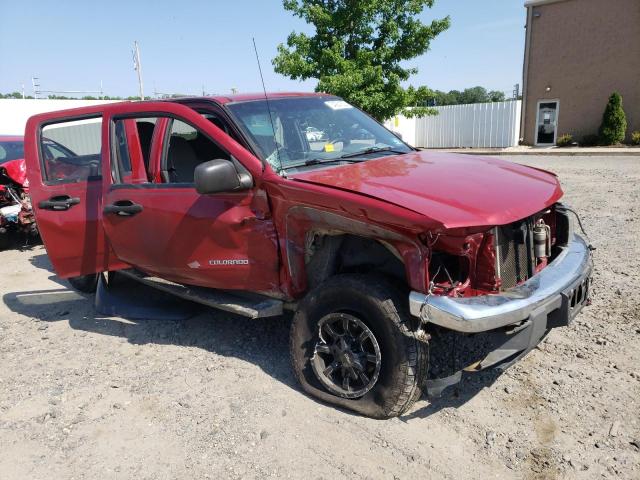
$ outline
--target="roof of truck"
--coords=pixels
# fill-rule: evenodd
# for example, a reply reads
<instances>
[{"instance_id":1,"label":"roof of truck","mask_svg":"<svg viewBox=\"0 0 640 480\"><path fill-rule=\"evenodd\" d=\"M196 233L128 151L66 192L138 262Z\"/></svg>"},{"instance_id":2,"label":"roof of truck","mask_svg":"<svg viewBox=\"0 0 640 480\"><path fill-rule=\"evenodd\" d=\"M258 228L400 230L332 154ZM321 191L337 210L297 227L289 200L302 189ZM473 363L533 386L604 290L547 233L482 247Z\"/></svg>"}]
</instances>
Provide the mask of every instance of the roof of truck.
<instances>
[{"instance_id":1,"label":"roof of truck","mask_svg":"<svg viewBox=\"0 0 640 480\"><path fill-rule=\"evenodd\" d=\"M99 114L104 111L126 110L128 112L135 113L137 106L156 102L181 103L187 104L191 101L212 101L221 104L226 104L237 102L259 101L265 99L265 93L245 93L233 95L190 96L169 98L159 100L153 99L142 101L127 101L100 104L41 113L32 116L30 120L38 122L44 121L55 117L66 116L90 114ZM335 98L334 95L323 93L309 92L305 93L299 92L278 92L276 93L267 93L268 99L273 100L285 98L323 97L328 98Z\"/></svg>"}]
</instances>

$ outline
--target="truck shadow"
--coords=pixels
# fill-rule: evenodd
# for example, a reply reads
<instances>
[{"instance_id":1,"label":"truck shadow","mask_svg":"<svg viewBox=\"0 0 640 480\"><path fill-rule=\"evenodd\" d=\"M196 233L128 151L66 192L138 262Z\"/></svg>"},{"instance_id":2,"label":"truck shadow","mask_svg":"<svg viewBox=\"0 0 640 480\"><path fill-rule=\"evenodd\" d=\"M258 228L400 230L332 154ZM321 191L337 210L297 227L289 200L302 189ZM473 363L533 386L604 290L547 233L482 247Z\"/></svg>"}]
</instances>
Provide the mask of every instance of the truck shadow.
<instances>
[{"instance_id":1,"label":"truck shadow","mask_svg":"<svg viewBox=\"0 0 640 480\"><path fill-rule=\"evenodd\" d=\"M12 311L41 322L67 321L72 329L90 333L124 338L133 345L173 345L199 348L222 356L238 358L257 365L268 374L287 385L295 388L295 379L290 371L288 359L288 332L291 316L283 316L259 321L195 306L190 302L173 299L177 308L184 307L190 317L181 320L161 319L127 319L102 315L94 309L94 296L81 294L67 288L55 288L48 290L38 290L3 294L3 301Z\"/></svg>"},{"instance_id":2,"label":"truck shadow","mask_svg":"<svg viewBox=\"0 0 640 480\"><path fill-rule=\"evenodd\" d=\"M94 305L94 295L81 294L70 289L66 281L52 275L51 279L60 284L60 288L9 293L3 294L3 300L10 310L41 322L67 321L72 329L89 333L123 338L133 345L157 344L200 348L220 356L237 358L252 363L277 380L297 391L301 390L291 371L289 359L289 329L292 315L288 314L272 318L254 320L200 306L134 282L134 295L148 298L152 304L159 305L163 314L155 318L133 319L99 314ZM423 398L410 413L401 417L402 422L427 417L443 409L461 407L483 389L491 385L499 376L501 372L489 371L470 375L457 386L448 388L440 398ZM37 255L32 262L38 267L47 269L48 261L45 255ZM179 316L173 312L183 312Z\"/></svg>"},{"instance_id":3,"label":"truck shadow","mask_svg":"<svg viewBox=\"0 0 640 480\"><path fill-rule=\"evenodd\" d=\"M34 236L30 234L21 232L9 231L11 232L4 233L5 238L1 241L3 250L8 250L29 251L37 247L43 244L39 236Z\"/></svg>"},{"instance_id":4,"label":"truck shadow","mask_svg":"<svg viewBox=\"0 0 640 480\"><path fill-rule=\"evenodd\" d=\"M34 255L29 258L29 262L35 267L40 269L45 270L51 273L55 273L47 254L43 249L43 253L41 254Z\"/></svg>"},{"instance_id":5,"label":"truck shadow","mask_svg":"<svg viewBox=\"0 0 640 480\"><path fill-rule=\"evenodd\" d=\"M464 374L461 381L458 385L447 388L440 397L428 397L424 394L421 400L427 400L427 402L418 402L412 411L400 417L401 421L408 422L415 419L426 418L442 410L459 408L471 400L484 389L490 387L504 372L494 369L491 369L483 371L469 374Z\"/></svg>"}]
</instances>

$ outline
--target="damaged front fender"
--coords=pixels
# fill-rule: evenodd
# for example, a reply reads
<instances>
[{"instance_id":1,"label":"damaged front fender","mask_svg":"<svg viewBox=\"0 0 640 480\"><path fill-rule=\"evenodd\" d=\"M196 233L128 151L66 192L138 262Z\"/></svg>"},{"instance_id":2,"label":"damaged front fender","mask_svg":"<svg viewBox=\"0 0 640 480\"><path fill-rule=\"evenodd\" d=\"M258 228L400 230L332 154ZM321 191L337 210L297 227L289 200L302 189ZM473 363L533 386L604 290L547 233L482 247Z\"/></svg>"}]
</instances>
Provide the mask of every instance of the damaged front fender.
<instances>
[{"instance_id":1,"label":"damaged front fender","mask_svg":"<svg viewBox=\"0 0 640 480\"><path fill-rule=\"evenodd\" d=\"M285 259L293 292L300 294L308 288L307 282L308 278L307 265L305 260L308 250L309 238L314 234L321 234L330 236L353 235L372 239L378 241L396 256L400 258L404 264L407 283L412 287L426 292L425 260L427 251L416 239L412 239L397 232L385 229L376 225L308 206L294 206L286 213ZM333 245L334 249L339 245Z\"/></svg>"}]
</instances>

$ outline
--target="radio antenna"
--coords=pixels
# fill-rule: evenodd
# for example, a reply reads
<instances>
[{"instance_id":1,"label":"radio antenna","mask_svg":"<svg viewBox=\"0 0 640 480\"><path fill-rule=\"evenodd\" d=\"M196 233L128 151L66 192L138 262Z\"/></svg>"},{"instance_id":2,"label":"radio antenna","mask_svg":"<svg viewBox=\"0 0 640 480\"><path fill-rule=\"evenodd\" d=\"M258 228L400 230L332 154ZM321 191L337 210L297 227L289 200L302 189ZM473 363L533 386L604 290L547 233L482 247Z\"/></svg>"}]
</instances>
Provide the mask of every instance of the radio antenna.
<instances>
[{"instance_id":1,"label":"radio antenna","mask_svg":"<svg viewBox=\"0 0 640 480\"><path fill-rule=\"evenodd\" d=\"M260 61L256 44L255 39L256 38L252 37L253 44L257 62L261 79L265 100L273 133L273 137L276 155L280 170L282 170L282 164L280 158L278 142L277 143L275 126L266 89ZM265 167L263 162L263 172Z\"/></svg>"}]
</instances>

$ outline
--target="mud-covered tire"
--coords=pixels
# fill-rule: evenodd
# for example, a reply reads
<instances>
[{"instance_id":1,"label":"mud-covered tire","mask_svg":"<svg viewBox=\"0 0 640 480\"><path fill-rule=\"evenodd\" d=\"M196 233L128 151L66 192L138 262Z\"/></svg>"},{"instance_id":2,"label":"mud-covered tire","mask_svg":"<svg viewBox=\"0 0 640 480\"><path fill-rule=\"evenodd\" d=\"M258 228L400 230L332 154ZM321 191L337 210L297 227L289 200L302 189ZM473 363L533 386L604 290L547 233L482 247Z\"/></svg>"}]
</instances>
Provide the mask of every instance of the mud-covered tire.
<instances>
[{"instance_id":1,"label":"mud-covered tire","mask_svg":"<svg viewBox=\"0 0 640 480\"><path fill-rule=\"evenodd\" d=\"M73 277L68 278L67 280L71 285L75 289L81 292L86 293L95 293L97 288L98 274L92 274Z\"/></svg>"},{"instance_id":2,"label":"mud-covered tire","mask_svg":"<svg viewBox=\"0 0 640 480\"><path fill-rule=\"evenodd\" d=\"M332 277L308 293L300 304L292 322L290 338L291 357L294 374L307 393L325 402L355 411L366 416L383 419L398 416L406 412L421 395L428 368L428 344L417 337L416 332L418 325L417 320L409 315L407 298L400 294L383 278L377 276L344 274ZM374 335L380 350L380 367L376 382L368 391L358 398L348 398L330 391L321 381L314 371L312 362L320 336L320 320L336 313L342 313L356 317L366 325Z\"/></svg>"}]
</instances>

